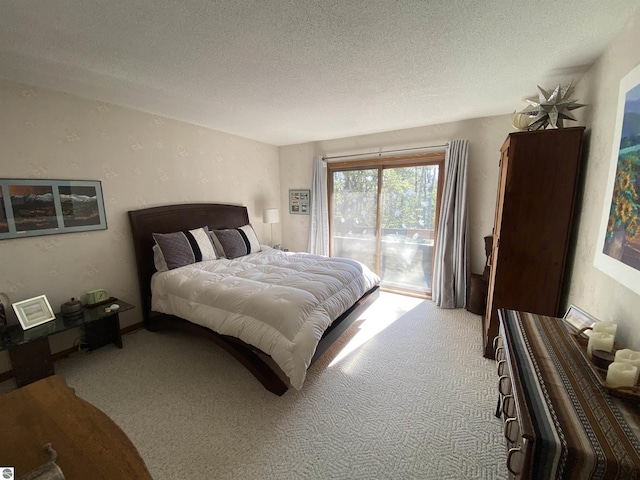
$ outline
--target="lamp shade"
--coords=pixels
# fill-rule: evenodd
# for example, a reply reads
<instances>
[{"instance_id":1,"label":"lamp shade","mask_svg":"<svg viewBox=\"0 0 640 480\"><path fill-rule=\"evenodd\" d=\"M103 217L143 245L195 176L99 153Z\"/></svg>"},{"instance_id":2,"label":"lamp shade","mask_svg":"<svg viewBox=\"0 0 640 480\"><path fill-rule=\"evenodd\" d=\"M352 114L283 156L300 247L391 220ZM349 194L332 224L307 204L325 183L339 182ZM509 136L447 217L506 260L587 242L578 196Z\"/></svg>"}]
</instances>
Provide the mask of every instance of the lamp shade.
<instances>
[{"instance_id":1,"label":"lamp shade","mask_svg":"<svg viewBox=\"0 0 640 480\"><path fill-rule=\"evenodd\" d=\"M277 208L268 208L270 209L265 209L263 213L263 223L278 223L280 222L280 218L279 209Z\"/></svg>"}]
</instances>

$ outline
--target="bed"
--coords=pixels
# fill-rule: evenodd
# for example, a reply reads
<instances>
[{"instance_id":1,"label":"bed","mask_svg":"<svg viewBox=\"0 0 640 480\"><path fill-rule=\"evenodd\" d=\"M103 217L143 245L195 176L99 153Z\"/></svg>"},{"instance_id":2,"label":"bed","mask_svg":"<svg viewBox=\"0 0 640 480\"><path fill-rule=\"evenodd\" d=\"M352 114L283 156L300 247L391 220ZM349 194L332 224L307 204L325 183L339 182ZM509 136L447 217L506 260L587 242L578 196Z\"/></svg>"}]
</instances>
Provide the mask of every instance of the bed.
<instances>
[{"instance_id":1,"label":"bed","mask_svg":"<svg viewBox=\"0 0 640 480\"><path fill-rule=\"evenodd\" d=\"M129 212L140 288L144 327L153 331L170 328L184 330L203 336L221 346L240 362L270 391L278 395L284 394L290 386L300 389L304 381L306 371L378 296L379 277L357 262L305 254L284 252L259 246L251 228L247 210L245 206L207 203L155 206ZM203 247L191 262L157 267L159 246L166 253L164 242L179 232L188 232L189 242ZM230 243L220 244L224 234L231 233L237 236L239 231L248 251L232 258L216 258L223 248L229 253ZM202 227L215 232L213 257L209 256L202 240Z\"/></svg>"}]
</instances>

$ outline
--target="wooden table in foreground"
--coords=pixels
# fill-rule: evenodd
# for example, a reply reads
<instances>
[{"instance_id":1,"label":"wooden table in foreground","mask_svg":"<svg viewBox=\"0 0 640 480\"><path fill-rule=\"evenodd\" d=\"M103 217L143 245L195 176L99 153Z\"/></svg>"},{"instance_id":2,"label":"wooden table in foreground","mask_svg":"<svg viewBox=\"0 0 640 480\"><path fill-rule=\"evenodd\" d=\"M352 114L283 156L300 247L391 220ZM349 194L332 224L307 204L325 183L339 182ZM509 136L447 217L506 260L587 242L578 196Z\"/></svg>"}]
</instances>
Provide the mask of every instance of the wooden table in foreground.
<instances>
[{"instance_id":1,"label":"wooden table in foreground","mask_svg":"<svg viewBox=\"0 0 640 480\"><path fill-rule=\"evenodd\" d=\"M43 446L49 442L58 455L56 462L68 480L103 480L126 479L131 480L152 478L136 448L120 427L101 411L75 394L74 390L67 386L63 377L54 375L0 396L0 466L15 466L15 477L19 478L49 461L49 456Z\"/></svg>"}]
</instances>

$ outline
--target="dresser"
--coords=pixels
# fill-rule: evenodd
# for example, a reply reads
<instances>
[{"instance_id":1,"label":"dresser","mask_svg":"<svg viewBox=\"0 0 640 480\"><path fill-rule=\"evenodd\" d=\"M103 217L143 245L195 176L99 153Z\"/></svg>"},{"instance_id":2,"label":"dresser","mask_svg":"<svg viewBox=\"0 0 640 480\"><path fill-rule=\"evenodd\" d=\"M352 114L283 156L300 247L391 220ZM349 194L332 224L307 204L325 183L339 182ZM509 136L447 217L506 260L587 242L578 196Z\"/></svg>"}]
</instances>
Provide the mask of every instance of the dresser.
<instances>
[{"instance_id":1,"label":"dresser","mask_svg":"<svg viewBox=\"0 0 640 480\"><path fill-rule=\"evenodd\" d=\"M554 316L559 314L567 251L571 235L572 221L582 155L584 126L558 129L518 132L509 134L501 149L498 189L495 214L486 310L483 320L483 344L485 357L494 358L493 340L498 332L498 309L507 308Z\"/></svg>"},{"instance_id":2,"label":"dresser","mask_svg":"<svg viewBox=\"0 0 640 480\"><path fill-rule=\"evenodd\" d=\"M597 378L583 347L577 342L572 330L562 319L512 310L500 309L499 314L499 335L495 340L499 397L496 414L503 419L504 433L507 448L506 465L511 479L618 479L640 479L640 423L638 405L610 395Z\"/></svg>"}]
</instances>

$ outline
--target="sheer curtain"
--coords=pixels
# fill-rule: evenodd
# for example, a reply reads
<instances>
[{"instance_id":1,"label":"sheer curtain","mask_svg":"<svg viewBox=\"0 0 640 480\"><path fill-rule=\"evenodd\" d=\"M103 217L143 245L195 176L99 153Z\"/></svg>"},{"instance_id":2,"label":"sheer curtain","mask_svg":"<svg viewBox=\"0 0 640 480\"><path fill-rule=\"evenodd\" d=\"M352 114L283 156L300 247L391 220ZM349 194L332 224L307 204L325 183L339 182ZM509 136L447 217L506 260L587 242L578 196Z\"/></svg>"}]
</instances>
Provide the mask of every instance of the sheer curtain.
<instances>
[{"instance_id":1,"label":"sheer curtain","mask_svg":"<svg viewBox=\"0 0 640 480\"><path fill-rule=\"evenodd\" d=\"M309 253L329 256L329 232L327 182L327 169L326 164L320 155L313 158L313 173L311 191L310 221L309 242L308 249Z\"/></svg>"},{"instance_id":2,"label":"sheer curtain","mask_svg":"<svg viewBox=\"0 0 640 480\"><path fill-rule=\"evenodd\" d=\"M435 256L432 297L437 306L444 308L463 308L466 304L466 296L468 277L468 253L467 240L468 234L467 209L467 172L468 140L455 140L449 142L445 157L445 184L441 204Z\"/></svg>"}]
</instances>

